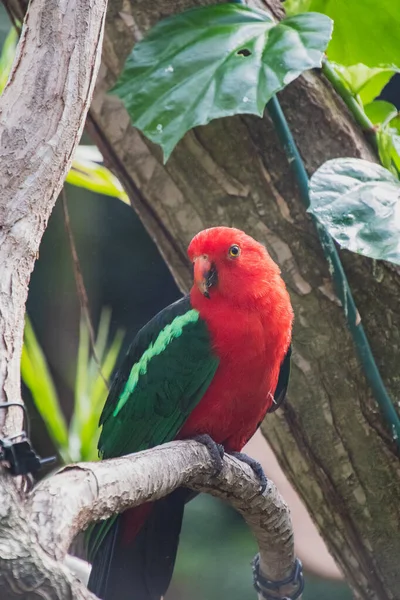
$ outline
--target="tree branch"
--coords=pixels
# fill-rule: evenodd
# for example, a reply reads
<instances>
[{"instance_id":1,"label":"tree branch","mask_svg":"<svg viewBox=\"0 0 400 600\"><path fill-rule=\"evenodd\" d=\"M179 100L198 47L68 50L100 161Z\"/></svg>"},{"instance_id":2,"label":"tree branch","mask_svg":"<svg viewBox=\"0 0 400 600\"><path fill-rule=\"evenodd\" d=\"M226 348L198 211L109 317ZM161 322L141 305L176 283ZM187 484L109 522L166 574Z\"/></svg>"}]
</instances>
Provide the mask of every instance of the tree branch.
<instances>
[{"instance_id":1,"label":"tree branch","mask_svg":"<svg viewBox=\"0 0 400 600\"><path fill-rule=\"evenodd\" d=\"M43 233L71 162L72 155L80 138L91 99L100 61L107 0L36 0L29 5L9 80L0 100L0 262L2 270L0 281L0 402L20 402L20 362L23 334L25 305L29 281ZM37 535L12 477L0 465L0 595L2 599L15 598L81 599L92 597L67 569L53 559L38 545L31 556L26 548L33 548ZM16 407L0 412L0 438L17 434L22 430L22 412ZM28 538L30 546L23 544Z\"/></svg>"},{"instance_id":2,"label":"tree branch","mask_svg":"<svg viewBox=\"0 0 400 600\"><path fill-rule=\"evenodd\" d=\"M90 103L101 56L101 48L105 16L106 0L38 0L31 4L26 15L12 71L0 101L0 263L2 267L0 286L0 401L17 401L20 397L20 375L19 370L24 320L24 312L29 280L47 222L70 165L72 156L81 135ZM10 409L7 413L8 423L5 428L8 435L19 431L21 424L21 411ZM0 426L5 417L0 414Z\"/></svg>"},{"instance_id":3,"label":"tree branch","mask_svg":"<svg viewBox=\"0 0 400 600\"><path fill-rule=\"evenodd\" d=\"M288 577L292 571L294 563L293 531L288 507L271 481L263 495L259 494L259 483L249 466L228 455L224 459L224 468L218 476L212 476L212 463L207 449L195 441L180 441L171 443L129 456L96 463L82 463L65 467L53 476L41 482L30 495L25 506L26 513L37 532L37 540L32 544L28 531L19 541L28 556L25 561L34 561L30 568L34 568L37 543L58 561L63 561L73 538L92 521L106 518L113 514L152 500L160 499L182 485L196 491L209 493L228 502L242 514L256 538L259 546L261 572L269 579L277 581ZM287 596L294 589L287 585L276 598Z\"/></svg>"}]
</instances>

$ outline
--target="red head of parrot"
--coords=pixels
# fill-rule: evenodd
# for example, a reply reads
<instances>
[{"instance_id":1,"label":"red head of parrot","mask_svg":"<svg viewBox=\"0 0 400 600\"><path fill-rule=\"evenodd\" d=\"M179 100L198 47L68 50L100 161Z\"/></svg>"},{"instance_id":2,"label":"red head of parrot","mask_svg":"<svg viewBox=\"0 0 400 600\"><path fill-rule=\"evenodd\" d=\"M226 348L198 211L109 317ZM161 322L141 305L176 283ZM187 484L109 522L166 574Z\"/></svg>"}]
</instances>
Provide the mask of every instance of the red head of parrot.
<instances>
[{"instance_id":1,"label":"red head of parrot","mask_svg":"<svg viewBox=\"0 0 400 600\"><path fill-rule=\"evenodd\" d=\"M240 230L227 227L214 227L202 231L195 236L189 245L188 254L194 265L194 284L191 295L196 304L200 300L199 295L209 299L223 299L233 305L239 305L246 306L253 305L263 298L268 301L277 300L281 304L282 296L287 304L288 297L284 284L280 276L280 269L271 258L264 246Z\"/></svg>"}]
</instances>

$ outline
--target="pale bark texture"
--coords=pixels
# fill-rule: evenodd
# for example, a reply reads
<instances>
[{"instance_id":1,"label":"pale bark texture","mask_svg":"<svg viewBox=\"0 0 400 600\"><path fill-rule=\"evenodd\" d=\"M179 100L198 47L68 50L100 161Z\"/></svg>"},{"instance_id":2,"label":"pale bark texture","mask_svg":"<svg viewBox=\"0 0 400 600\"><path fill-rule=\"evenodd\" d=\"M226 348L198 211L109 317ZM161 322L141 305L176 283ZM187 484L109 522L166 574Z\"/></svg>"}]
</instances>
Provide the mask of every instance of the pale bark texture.
<instances>
[{"instance_id":1,"label":"pale bark texture","mask_svg":"<svg viewBox=\"0 0 400 600\"><path fill-rule=\"evenodd\" d=\"M71 157L80 138L91 99L100 59L106 6L106 0L34 0L27 13L12 73L0 101L0 402L20 402L20 359L23 333L25 305L30 277L48 219L71 163ZM21 501L22 496L13 481L1 465L0 472L0 598L89 598L85 589L63 566L56 563L37 542L37 533ZM17 407L0 413L0 436L16 435L22 430L22 411Z\"/></svg>"},{"instance_id":2,"label":"pale bark texture","mask_svg":"<svg viewBox=\"0 0 400 600\"><path fill-rule=\"evenodd\" d=\"M45 480L36 487L27 503L26 508L38 530L39 541L49 554L62 561L74 537L92 521L102 519L148 501L160 499L179 487L187 487L199 492L206 492L228 502L241 513L251 529L258 543L260 554L260 565L263 573L268 579L276 581L287 578L292 572L295 558L294 554L293 531L288 508L273 483L269 480L266 491L261 495L259 482L249 466L230 456L225 456L223 469L218 475L214 475L214 469L207 447L194 441L180 441L167 444L126 457L93 463L82 463L66 467L50 478ZM281 589L278 598L289 595L293 588L289 586Z\"/></svg>"},{"instance_id":3,"label":"pale bark texture","mask_svg":"<svg viewBox=\"0 0 400 600\"><path fill-rule=\"evenodd\" d=\"M115 81L132 46L158 19L193 6L208 3L201 0L148 0L144 2L113 0L109 7L101 71L88 121L89 131L129 193L132 204L161 251L182 291L188 289L191 274L184 250L193 235L202 228L221 224L238 226L266 244L274 259L280 264L292 298L295 314L293 371L288 400L280 412L267 418L262 428L283 467L303 499L334 556L358 597L385 600L399 598L400 514L399 462L391 432L384 422L361 371L354 346L346 328L343 312L333 291L330 274L312 224L301 203L293 176L269 118L245 116L221 120L187 134L164 166L160 150L143 138L133 126L119 100L105 93ZM371 150L343 104L319 74L306 73L279 96L309 174L329 158L351 156L374 160ZM395 269L348 253L342 255L356 301L389 393L395 399L400 397L398 366L400 335L400 279ZM248 3L269 8L278 16L282 14L279 1Z\"/></svg>"},{"instance_id":4,"label":"pale bark texture","mask_svg":"<svg viewBox=\"0 0 400 600\"><path fill-rule=\"evenodd\" d=\"M67 552L76 534L86 528L90 522L102 519L142 503L161 498L179 487L188 487L196 491L209 493L228 502L242 514L255 536L259 547L261 572L270 580L279 581L290 576L295 562L293 532L289 510L273 483L269 481L265 492L261 495L259 482L249 466L229 456L224 456L222 472L217 474L206 446L193 441L174 442L126 457L93 463L83 463L67 466L35 487L29 496L23 499L9 479L4 479L6 489L0 495L0 500L11 500L13 505L0 513L0 590L2 599L47 600L92 600L96 598L64 565L75 566L72 560L65 561ZM297 586L284 585L276 594L277 599L287 597Z\"/></svg>"}]
</instances>

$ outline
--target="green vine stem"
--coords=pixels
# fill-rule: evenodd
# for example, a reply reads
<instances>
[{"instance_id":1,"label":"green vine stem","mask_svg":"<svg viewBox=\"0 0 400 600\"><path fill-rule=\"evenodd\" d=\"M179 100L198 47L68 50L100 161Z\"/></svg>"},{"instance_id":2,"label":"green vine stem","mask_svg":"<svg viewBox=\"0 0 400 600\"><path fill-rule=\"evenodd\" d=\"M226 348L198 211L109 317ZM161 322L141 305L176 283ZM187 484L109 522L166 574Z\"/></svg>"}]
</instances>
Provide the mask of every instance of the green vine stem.
<instances>
[{"instance_id":1,"label":"green vine stem","mask_svg":"<svg viewBox=\"0 0 400 600\"><path fill-rule=\"evenodd\" d=\"M365 376L388 424L398 448L400 451L400 420L386 389L375 361L356 306L337 250L332 238L325 228L312 216L319 237L322 248L335 284L337 294L341 301L344 311L348 327L354 341ZM307 209L309 205L309 182L306 170L277 97L275 95L266 106L298 183L301 199Z\"/></svg>"}]
</instances>

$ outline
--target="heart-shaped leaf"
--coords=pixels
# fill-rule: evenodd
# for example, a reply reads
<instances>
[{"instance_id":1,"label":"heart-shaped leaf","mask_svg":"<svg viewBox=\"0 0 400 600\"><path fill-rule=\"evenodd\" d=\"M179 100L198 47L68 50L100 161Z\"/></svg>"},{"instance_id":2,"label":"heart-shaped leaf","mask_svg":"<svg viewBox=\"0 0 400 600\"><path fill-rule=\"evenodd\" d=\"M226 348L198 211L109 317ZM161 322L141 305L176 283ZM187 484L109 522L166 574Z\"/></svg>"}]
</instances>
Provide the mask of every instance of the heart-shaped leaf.
<instances>
[{"instance_id":1,"label":"heart-shaped leaf","mask_svg":"<svg viewBox=\"0 0 400 600\"><path fill-rule=\"evenodd\" d=\"M308 210L324 225L332 236L343 248L377 259L381 259L400 264L400 182L391 172L379 165L360 159L341 158L327 161L312 175L310 183L310 206Z\"/></svg>"},{"instance_id":2,"label":"heart-shaped leaf","mask_svg":"<svg viewBox=\"0 0 400 600\"><path fill-rule=\"evenodd\" d=\"M158 23L145 39L136 44L113 91L122 99L134 124L151 140L161 145L166 160L176 144L188 130L217 118L246 113L262 116L266 104L271 97L307 69L320 66L323 53L331 36L332 22L328 17L314 13L304 14L276 23L268 12L233 3L226 3L192 10L171 17Z\"/></svg>"}]
</instances>

